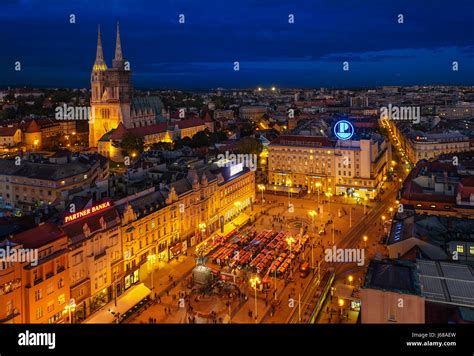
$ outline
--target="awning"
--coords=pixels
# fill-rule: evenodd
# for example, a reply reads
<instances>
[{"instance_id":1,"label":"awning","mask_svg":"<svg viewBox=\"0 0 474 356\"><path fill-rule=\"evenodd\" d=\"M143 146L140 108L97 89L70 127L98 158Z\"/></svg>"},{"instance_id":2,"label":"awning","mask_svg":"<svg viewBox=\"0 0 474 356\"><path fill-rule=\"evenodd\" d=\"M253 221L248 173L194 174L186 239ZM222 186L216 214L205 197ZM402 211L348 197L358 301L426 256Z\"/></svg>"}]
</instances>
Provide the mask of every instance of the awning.
<instances>
[{"instance_id":1,"label":"awning","mask_svg":"<svg viewBox=\"0 0 474 356\"><path fill-rule=\"evenodd\" d=\"M182 250L182 243L180 242L175 245L171 247L170 246L170 251L171 251L173 255L175 255L179 254Z\"/></svg>"},{"instance_id":2,"label":"awning","mask_svg":"<svg viewBox=\"0 0 474 356\"><path fill-rule=\"evenodd\" d=\"M95 324L109 324L115 322L115 317L111 312L117 313L118 311L122 315L128 311L148 296L150 295L151 291L142 283L132 287L121 296L117 298L117 307L114 301L110 302L92 316L85 320L84 323Z\"/></svg>"}]
</instances>

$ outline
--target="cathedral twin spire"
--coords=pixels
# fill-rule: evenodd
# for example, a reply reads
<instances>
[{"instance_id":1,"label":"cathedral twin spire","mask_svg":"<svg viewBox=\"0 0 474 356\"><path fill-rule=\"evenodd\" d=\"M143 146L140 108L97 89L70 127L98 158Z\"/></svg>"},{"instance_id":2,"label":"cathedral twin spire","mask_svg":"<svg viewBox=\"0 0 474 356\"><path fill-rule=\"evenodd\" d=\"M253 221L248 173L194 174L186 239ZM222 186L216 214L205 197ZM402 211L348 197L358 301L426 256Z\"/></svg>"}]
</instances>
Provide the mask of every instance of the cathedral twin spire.
<instances>
[{"instance_id":1,"label":"cathedral twin spire","mask_svg":"<svg viewBox=\"0 0 474 356\"><path fill-rule=\"evenodd\" d=\"M123 69L124 63L122 52L120 36L119 23L117 23L116 38L115 56L113 60L113 68ZM104 59L102 44L101 37L100 26L99 24L98 31L98 39L97 44L96 59L93 68L95 70L106 70L107 66Z\"/></svg>"}]
</instances>

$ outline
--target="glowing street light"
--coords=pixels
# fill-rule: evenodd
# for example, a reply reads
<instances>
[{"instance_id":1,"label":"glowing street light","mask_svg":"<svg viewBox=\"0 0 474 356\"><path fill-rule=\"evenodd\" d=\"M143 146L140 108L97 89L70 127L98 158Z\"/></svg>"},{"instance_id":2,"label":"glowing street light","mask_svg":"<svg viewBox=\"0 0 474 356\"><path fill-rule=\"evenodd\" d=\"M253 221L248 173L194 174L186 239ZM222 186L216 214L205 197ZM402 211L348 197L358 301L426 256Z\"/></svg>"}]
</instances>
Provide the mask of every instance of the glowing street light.
<instances>
[{"instance_id":1,"label":"glowing street light","mask_svg":"<svg viewBox=\"0 0 474 356\"><path fill-rule=\"evenodd\" d=\"M288 236L290 237L287 237L285 241L286 241L290 248L290 276L292 276L292 256L291 258L292 252L292 246L296 241L292 236Z\"/></svg>"},{"instance_id":2,"label":"glowing street light","mask_svg":"<svg viewBox=\"0 0 474 356\"><path fill-rule=\"evenodd\" d=\"M258 184L257 188L258 186L258 188L261 192L261 201L263 205L264 197L263 199L263 194L265 190L266 189L264 184Z\"/></svg>"},{"instance_id":3,"label":"glowing street light","mask_svg":"<svg viewBox=\"0 0 474 356\"><path fill-rule=\"evenodd\" d=\"M154 268L156 260L156 255L154 254L147 256L148 265L149 269L151 265L151 286L152 292L154 289Z\"/></svg>"},{"instance_id":4,"label":"glowing street light","mask_svg":"<svg viewBox=\"0 0 474 356\"><path fill-rule=\"evenodd\" d=\"M257 302L257 287L261 282L260 278L257 276L255 276L250 279L250 284L253 289L254 289L255 295L255 323L257 323Z\"/></svg>"},{"instance_id":5,"label":"glowing street light","mask_svg":"<svg viewBox=\"0 0 474 356\"><path fill-rule=\"evenodd\" d=\"M324 196L328 197L329 207L329 215L332 216L331 207L331 197L334 195L330 192L328 192L324 194L326 195ZM332 244L335 245L335 231L334 224L333 222L332 229Z\"/></svg>"},{"instance_id":6,"label":"glowing street light","mask_svg":"<svg viewBox=\"0 0 474 356\"><path fill-rule=\"evenodd\" d=\"M353 280L353 276L351 275L349 275L348 278L349 283L352 285Z\"/></svg>"},{"instance_id":7,"label":"glowing street light","mask_svg":"<svg viewBox=\"0 0 474 356\"><path fill-rule=\"evenodd\" d=\"M341 317L343 314L343 312L344 300L340 298L338 301L338 304L340 308Z\"/></svg>"},{"instance_id":8,"label":"glowing street light","mask_svg":"<svg viewBox=\"0 0 474 356\"><path fill-rule=\"evenodd\" d=\"M73 299L71 299L68 305L66 305L63 311L64 314L68 314L69 322L71 324L72 324L72 320L71 316L74 311L75 311L76 305L75 300Z\"/></svg>"},{"instance_id":9,"label":"glowing street light","mask_svg":"<svg viewBox=\"0 0 474 356\"><path fill-rule=\"evenodd\" d=\"M366 234L364 237L363 235L363 239L364 243L366 249L367 246L368 237Z\"/></svg>"}]
</instances>

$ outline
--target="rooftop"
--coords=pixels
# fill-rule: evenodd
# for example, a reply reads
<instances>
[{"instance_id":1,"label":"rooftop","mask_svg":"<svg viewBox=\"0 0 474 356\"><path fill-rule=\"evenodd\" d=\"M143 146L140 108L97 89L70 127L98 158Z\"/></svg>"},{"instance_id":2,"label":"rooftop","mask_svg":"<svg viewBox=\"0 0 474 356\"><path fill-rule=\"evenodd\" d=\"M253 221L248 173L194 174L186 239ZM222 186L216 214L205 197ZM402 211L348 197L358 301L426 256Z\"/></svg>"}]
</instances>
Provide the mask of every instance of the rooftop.
<instances>
[{"instance_id":1,"label":"rooftop","mask_svg":"<svg viewBox=\"0 0 474 356\"><path fill-rule=\"evenodd\" d=\"M381 261L375 260L371 260L365 277L364 288L378 289L406 294L411 294L420 295L421 291L418 277L416 273L416 265L408 261L398 260L390 260L386 259Z\"/></svg>"},{"instance_id":2,"label":"rooftop","mask_svg":"<svg viewBox=\"0 0 474 356\"><path fill-rule=\"evenodd\" d=\"M439 262L423 260L417 260L417 267L420 279L422 294L427 300L432 301L441 302L469 307L474 307L474 273L470 266L456 263L446 262Z\"/></svg>"},{"instance_id":3,"label":"rooftop","mask_svg":"<svg viewBox=\"0 0 474 356\"><path fill-rule=\"evenodd\" d=\"M22 244L24 248L38 248L53 242L65 236L63 232L56 224L49 223L45 223L39 225L36 227L20 233L13 236L11 240L15 243Z\"/></svg>"}]
</instances>

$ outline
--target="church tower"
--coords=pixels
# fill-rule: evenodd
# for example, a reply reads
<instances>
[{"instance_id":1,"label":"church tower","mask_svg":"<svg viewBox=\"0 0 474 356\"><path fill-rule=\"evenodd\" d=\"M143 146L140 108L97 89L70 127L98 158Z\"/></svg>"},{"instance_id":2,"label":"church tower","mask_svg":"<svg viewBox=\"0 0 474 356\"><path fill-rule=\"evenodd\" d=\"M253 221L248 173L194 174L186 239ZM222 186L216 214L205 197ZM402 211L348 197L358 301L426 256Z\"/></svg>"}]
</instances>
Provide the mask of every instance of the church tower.
<instances>
[{"instance_id":1,"label":"church tower","mask_svg":"<svg viewBox=\"0 0 474 356\"><path fill-rule=\"evenodd\" d=\"M119 28L117 23L116 46L112 68L108 68L105 62L103 53L100 28L99 26L96 56L91 75L91 116L89 124L89 147L97 147L100 139L104 134L118 127L121 122L128 128L130 120L130 108L132 95L131 74L128 62L123 59Z\"/></svg>"}]
</instances>

